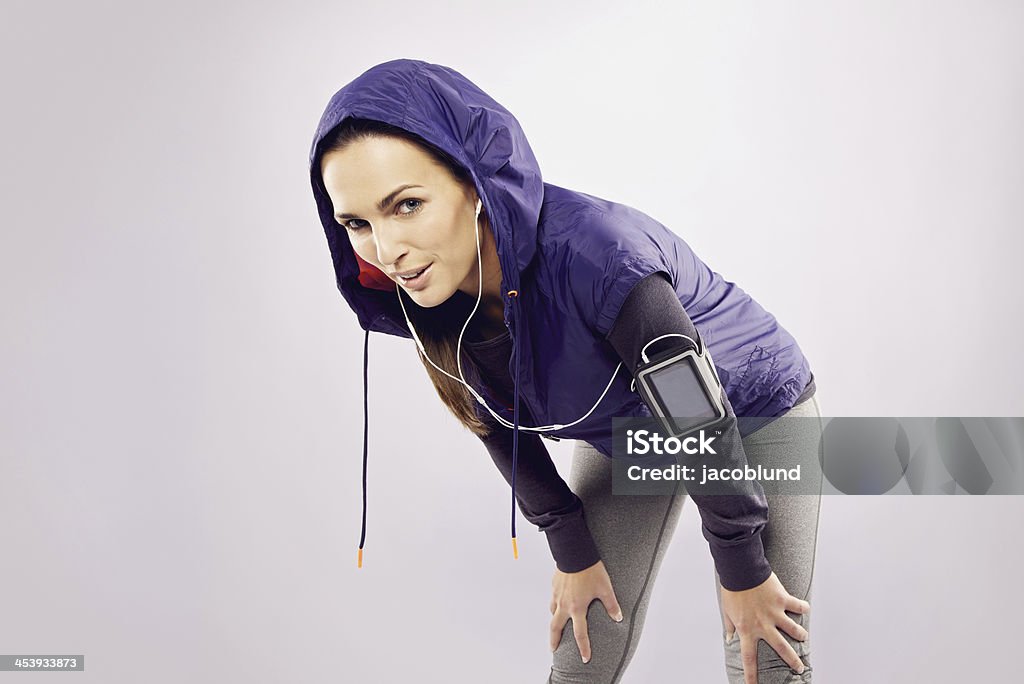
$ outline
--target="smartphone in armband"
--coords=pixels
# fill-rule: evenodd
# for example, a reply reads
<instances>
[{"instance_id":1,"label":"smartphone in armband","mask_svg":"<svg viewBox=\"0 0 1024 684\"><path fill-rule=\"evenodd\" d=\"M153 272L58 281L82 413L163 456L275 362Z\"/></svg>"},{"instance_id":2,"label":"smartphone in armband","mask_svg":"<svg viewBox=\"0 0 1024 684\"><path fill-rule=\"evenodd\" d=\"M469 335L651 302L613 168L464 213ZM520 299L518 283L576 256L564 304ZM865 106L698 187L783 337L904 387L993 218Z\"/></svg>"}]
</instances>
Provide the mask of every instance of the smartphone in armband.
<instances>
[{"instance_id":1,"label":"smartphone in armband","mask_svg":"<svg viewBox=\"0 0 1024 684\"><path fill-rule=\"evenodd\" d=\"M655 355L639 366L635 373L637 388L642 398L662 425L666 437L677 437L716 425L726 418L726 411L721 398L722 387L709 352L705 344L701 354L691 346L680 345Z\"/></svg>"}]
</instances>

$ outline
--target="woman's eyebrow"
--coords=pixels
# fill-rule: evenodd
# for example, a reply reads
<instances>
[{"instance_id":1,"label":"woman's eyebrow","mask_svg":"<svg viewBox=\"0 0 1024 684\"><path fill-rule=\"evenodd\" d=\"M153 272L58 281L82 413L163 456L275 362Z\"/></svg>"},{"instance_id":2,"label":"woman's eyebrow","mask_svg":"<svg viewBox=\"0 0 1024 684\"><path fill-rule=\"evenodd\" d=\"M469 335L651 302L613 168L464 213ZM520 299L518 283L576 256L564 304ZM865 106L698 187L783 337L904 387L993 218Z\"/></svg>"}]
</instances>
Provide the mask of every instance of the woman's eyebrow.
<instances>
[{"instance_id":1,"label":"woman's eyebrow","mask_svg":"<svg viewBox=\"0 0 1024 684\"><path fill-rule=\"evenodd\" d=\"M377 203L377 207L379 211L383 212L399 193L407 189L412 188L424 187L423 186L414 184L404 184L391 192ZM356 215L345 213L335 213L335 219L343 219L358 218Z\"/></svg>"}]
</instances>

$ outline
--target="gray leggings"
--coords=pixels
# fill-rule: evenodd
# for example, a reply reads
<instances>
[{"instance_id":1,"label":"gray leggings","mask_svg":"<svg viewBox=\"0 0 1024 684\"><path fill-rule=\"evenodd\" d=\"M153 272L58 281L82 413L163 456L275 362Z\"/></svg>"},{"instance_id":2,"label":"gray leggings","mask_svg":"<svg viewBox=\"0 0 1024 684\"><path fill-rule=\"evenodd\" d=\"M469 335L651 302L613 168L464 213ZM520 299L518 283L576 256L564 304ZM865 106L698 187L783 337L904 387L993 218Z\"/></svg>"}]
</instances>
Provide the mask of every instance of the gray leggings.
<instances>
[{"instance_id":1,"label":"gray leggings","mask_svg":"<svg viewBox=\"0 0 1024 684\"><path fill-rule=\"evenodd\" d=\"M616 684L620 681L637 648L658 571L677 524L687 494L659 496L613 496L611 492L611 460L584 441L576 441L568 486L582 499L585 516L610 577L625 619L620 624L610 620L600 600L591 602L587 616L592 655L589 663L582 662L570 620L565 626L560 643L554 654L548 684ZM770 566L789 593L810 602L821 495L766 495L771 517L761 536ZM773 421L742 439L748 463L765 465L788 458L796 450L813 450L815 461L820 437L820 409L814 396L791 409L786 415L818 417L819 421ZM797 676L766 641L758 641L758 683L811 682L810 637L802 643L779 631L805 663L804 673ZM744 684L739 638L726 644L724 626L721 631L727 677L730 684ZM798 623L810 631L810 614L788 613ZM716 594L721 608L721 585L715 572Z\"/></svg>"}]
</instances>

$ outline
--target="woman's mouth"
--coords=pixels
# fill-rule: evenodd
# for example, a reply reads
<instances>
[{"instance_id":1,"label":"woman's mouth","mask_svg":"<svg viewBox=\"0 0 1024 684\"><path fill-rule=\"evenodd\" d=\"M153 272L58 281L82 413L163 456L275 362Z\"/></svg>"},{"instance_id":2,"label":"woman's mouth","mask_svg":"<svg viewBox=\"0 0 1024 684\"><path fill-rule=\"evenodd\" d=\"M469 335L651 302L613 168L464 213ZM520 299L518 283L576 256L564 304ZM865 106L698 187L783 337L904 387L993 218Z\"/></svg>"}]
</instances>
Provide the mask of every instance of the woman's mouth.
<instances>
[{"instance_id":1,"label":"woman's mouth","mask_svg":"<svg viewBox=\"0 0 1024 684\"><path fill-rule=\"evenodd\" d=\"M417 290L423 287L429 275L432 264L430 264L419 272L410 277L396 276L399 282L407 289Z\"/></svg>"}]
</instances>

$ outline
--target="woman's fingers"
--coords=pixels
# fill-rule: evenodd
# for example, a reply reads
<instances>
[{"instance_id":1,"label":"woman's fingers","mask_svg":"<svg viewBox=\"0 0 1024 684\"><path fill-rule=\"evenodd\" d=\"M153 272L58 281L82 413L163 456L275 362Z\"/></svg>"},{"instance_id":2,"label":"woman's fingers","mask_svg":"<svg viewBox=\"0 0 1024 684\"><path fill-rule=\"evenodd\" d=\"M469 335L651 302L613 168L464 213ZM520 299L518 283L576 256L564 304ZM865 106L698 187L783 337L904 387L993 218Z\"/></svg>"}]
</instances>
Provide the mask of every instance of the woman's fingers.
<instances>
[{"instance_id":1,"label":"woman's fingers","mask_svg":"<svg viewBox=\"0 0 1024 684\"><path fill-rule=\"evenodd\" d=\"M591 657L591 650L587 625L586 612L576 614L572 619L573 631L583 662L588 663ZM553 618L550 624L549 641L550 650L554 653L560 643L565 624L568 618L563 612Z\"/></svg>"},{"instance_id":2,"label":"woman's fingers","mask_svg":"<svg viewBox=\"0 0 1024 684\"><path fill-rule=\"evenodd\" d=\"M556 571L553 581L553 593L550 609L553 616L550 626L550 636L549 641L552 652L556 651L561 642L567 620L571 620L574 635L583 663L590 662L592 655L588 627L588 609L595 599L600 600L608 616L616 622L623 622L624 616L603 563L599 561L591 567L576 573L563 573Z\"/></svg>"},{"instance_id":3,"label":"woman's fingers","mask_svg":"<svg viewBox=\"0 0 1024 684\"><path fill-rule=\"evenodd\" d=\"M565 614L560 615L555 615L550 624L549 645L552 652L556 650L561 640L565 624L568 618Z\"/></svg>"},{"instance_id":4,"label":"woman's fingers","mask_svg":"<svg viewBox=\"0 0 1024 684\"><path fill-rule=\"evenodd\" d=\"M780 626L791 637L799 641L804 641L808 638L809 634L805 628L804 628L791 618L790 619L787 615Z\"/></svg>"},{"instance_id":5,"label":"woman's fingers","mask_svg":"<svg viewBox=\"0 0 1024 684\"><path fill-rule=\"evenodd\" d=\"M778 630L768 630L774 634L769 634L766 640L779 655L792 669L798 673L803 673L804 666L799 656L794 649Z\"/></svg>"},{"instance_id":6,"label":"woman's fingers","mask_svg":"<svg viewBox=\"0 0 1024 684\"><path fill-rule=\"evenodd\" d=\"M768 585L766 592L756 593L766 584L744 592L728 592L723 589L721 594L723 623L727 645L738 637L744 676L744 684L756 684L758 673L757 651L759 642L762 638L795 673L803 673L806 667L792 644L786 639L786 635L797 641L806 641L809 637L809 632L786 612L805 615L811 611L809 602L790 595L772 573L777 589ZM730 619L730 612L737 620ZM738 629L736 623L742 623Z\"/></svg>"},{"instance_id":7,"label":"woman's fingers","mask_svg":"<svg viewBox=\"0 0 1024 684\"><path fill-rule=\"evenodd\" d=\"M791 595L789 595L784 607L786 611L802 614L807 614L810 610L810 606L809 602L797 598Z\"/></svg>"},{"instance_id":8,"label":"woman's fingers","mask_svg":"<svg viewBox=\"0 0 1024 684\"><path fill-rule=\"evenodd\" d=\"M736 628L734 624L727 614L723 611L721 612L723 627L727 643L731 642L733 637L735 636Z\"/></svg>"},{"instance_id":9,"label":"woman's fingers","mask_svg":"<svg viewBox=\"0 0 1024 684\"><path fill-rule=\"evenodd\" d=\"M589 662L591 655L589 636L587 627L586 610L572 615L573 630L583 662L585 663Z\"/></svg>"},{"instance_id":10,"label":"woman's fingers","mask_svg":"<svg viewBox=\"0 0 1024 684\"><path fill-rule=\"evenodd\" d=\"M771 629L766 633L762 633L759 637L749 633L739 632L741 656L744 672L744 684L757 684L758 665L757 660L757 644L760 639L764 639L795 672L802 673L805 666L795 650L777 629ZM790 618L792 631L787 630L793 638L801 641L807 638L808 632ZM727 643L732 641L727 632Z\"/></svg>"},{"instance_id":11,"label":"woman's fingers","mask_svg":"<svg viewBox=\"0 0 1024 684\"><path fill-rule=\"evenodd\" d=\"M748 636L741 632L739 632L740 640L741 657L744 673L744 684L757 684L758 669L757 664L757 645L758 639L752 636Z\"/></svg>"},{"instance_id":12,"label":"woman's fingers","mask_svg":"<svg viewBox=\"0 0 1024 684\"><path fill-rule=\"evenodd\" d=\"M607 594L599 597L608 614L614 621L619 622L623 621L623 614L621 609L613 592L609 591Z\"/></svg>"}]
</instances>

